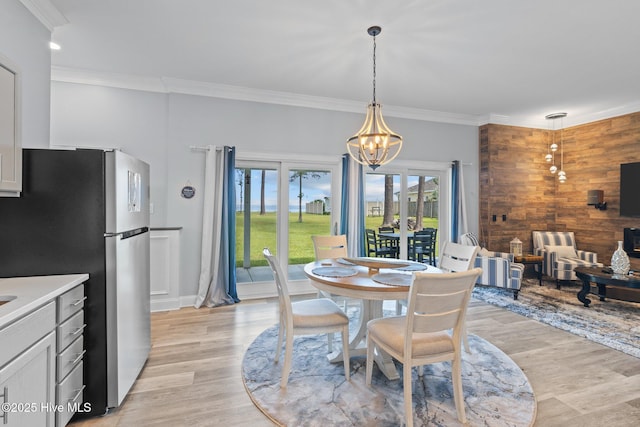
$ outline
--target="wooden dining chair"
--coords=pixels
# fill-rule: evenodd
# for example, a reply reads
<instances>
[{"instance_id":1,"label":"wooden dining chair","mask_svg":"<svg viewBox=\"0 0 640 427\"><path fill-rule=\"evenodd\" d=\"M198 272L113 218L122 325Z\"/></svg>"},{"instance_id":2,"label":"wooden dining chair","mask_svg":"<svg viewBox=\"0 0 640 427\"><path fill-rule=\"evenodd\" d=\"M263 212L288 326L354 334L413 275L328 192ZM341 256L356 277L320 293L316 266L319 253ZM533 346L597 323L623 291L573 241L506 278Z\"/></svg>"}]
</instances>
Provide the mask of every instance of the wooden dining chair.
<instances>
[{"instance_id":1,"label":"wooden dining chair","mask_svg":"<svg viewBox=\"0 0 640 427\"><path fill-rule=\"evenodd\" d=\"M263 253L273 273L278 293L279 303L279 326L278 339L275 357L275 364L279 361L283 340L285 338L285 353L280 384L281 388L286 388L291 367L293 348L293 335L308 335L340 332L342 336L344 369L346 380L350 379L349 352L348 344L349 334L349 320L345 313L331 299L321 298L291 302L287 284L287 279L283 272L278 260L268 248L264 248Z\"/></svg>"},{"instance_id":2,"label":"wooden dining chair","mask_svg":"<svg viewBox=\"0 0 640 427\"><path fill-rule=\"evenodd\" d=\"M441 270L449 272L457 272L469 270L474 266L475 259L480 248L477 246L472 246L460 244L449 241L445 241L442 246L438 259L438 266Z\"/></svg>"},{"instance_id":3,"label":"wooden dining chair","mask_svg":"<svg viewBox=\"0 0 640 427\"><path fill-rule=\"evenodd\" d=\"M479 267L468 271L439 274L416 272L409 294L407 314L403 316L389 317L370 320L367 324L366 384L371 385L375 349L384 351L403 365L404 409L407 427L413 426L412 377L412 367L452 360L452 379L454 400L458 418L461 423L466 422L461 373L461 336L463 332L467 308L475 282L482 272ZM423 371L419 368L418 374L422 377ZM431 380L438 381L438 377Z\"/></svg>"},{"instance_id":4,"label":"wooden dining chair","mask_svg":"<svg viewBox=\"0 0 640 427\"><path fill-rule=\"evenodd\" d=\"M467 271L473 267L480 247L478 246L472 246L455 243L450 241L445 241L440 252L438 267L442 270L448 272L454 272ZM469 353L471 352L467 337L466 326L463 329L462 337L465 350Z\"/></svg>"},{"instance_id":5,"label":"wooden dining chair","mask_svg":"<svg viewBox=\"0 0 640 427\"><path fill-rule=\"evenodd\" d=\"M313 243L316 262L317 261L329 259L343 258L348 256L348 251L346 235L313 235L311 238ZM332 294L318 289L318 298L330 298L335 302L342 305L343 310L346 312L348 305L348 298L341 296ZM333 344L334 334L329 332L328 337L328 348L329 352L333 352Z\"/></svg>"},{"instance_id":6,"label":"wooden dining chair","mask_svg":"<svg viewBox=\"0 0 640 427\"><path fill-rule=\"evenodd\" d=\"M319 261L325 259L334 259L348 256L347 243L346 235L313 235L311 238L313 243L315 256L316 260Z\"/></svg>"}]
</instances>

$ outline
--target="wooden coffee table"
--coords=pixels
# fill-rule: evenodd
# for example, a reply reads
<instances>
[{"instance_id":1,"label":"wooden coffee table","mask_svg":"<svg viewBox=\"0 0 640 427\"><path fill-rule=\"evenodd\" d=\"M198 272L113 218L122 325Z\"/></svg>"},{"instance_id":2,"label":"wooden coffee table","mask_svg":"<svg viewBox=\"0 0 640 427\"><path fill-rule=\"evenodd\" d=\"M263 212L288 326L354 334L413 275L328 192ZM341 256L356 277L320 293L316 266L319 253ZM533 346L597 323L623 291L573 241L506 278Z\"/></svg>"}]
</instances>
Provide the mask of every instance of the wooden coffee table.
<instances>
[{"instance_id":1,"label":"wooden coffee table","mask_svg":"<svg viewBox=\"0 0 640 427\"><path fill-rule=\"evenodd\" d=\"M613 274L600 267L578 267L574 269L577 277L582 280L583 286L577 295L578 300L583 303L585 307L589 307L591 300L585 297L591 290L591 283L595 283L598 287L598 294L601 301L605 301L606 295L606 285L613 286L640 289L640 277L634 276Z\"/></svg>"},{"instance_id":2,"label":"wooden coffee table","mask_svg":"<svg viewBox=\"0 0 640 427\"><path fill-rule=\"evenodd\" d=\"M539 283L540 287L542 284L542 271L543 257L536 255L527 254L520 256L514 256L514 262L526 265L532 265L537 266L537 271Z\"/></svg>"}]
</instances>

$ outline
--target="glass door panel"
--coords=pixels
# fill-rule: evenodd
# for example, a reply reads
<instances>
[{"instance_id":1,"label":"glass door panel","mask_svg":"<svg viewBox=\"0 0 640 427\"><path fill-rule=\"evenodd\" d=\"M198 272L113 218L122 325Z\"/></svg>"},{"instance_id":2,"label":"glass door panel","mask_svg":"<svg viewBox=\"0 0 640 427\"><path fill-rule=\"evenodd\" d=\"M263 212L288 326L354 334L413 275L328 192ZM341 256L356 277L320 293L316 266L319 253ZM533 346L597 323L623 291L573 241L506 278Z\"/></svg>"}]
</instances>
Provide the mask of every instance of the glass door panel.
<instances>
[{"instance_id":1,"label":"glass door panel","mask_svg":"<svg viewBox=\"0 0 640 427\"><path fill-rule=\"evenodd\" d=\"M365 177L365 230L372 230L376 233L376 237L380 240L379 233L386 230L381 228L393 228L392 234L394 234L393 238L381 240L381 244L388 246L398 246L401 239L400 229L402 204L400 202L401 174L389 174L367 173ZM365 250L367 257L372 247L365 241ZM402 250L398 256L402 256ZM388 230L387 234L392 231Z\"/></svg>"},{"instance_id":2,"label":"glass door panel","mask_svg":"<svg viewBox=\"0 0 640 427\"><path fill-rule=\"evenodd\" d=\"M274 280L262 253L264 247L268 247L273 254L277 254L277 238L276 229L278 210L278 173L277 169L252 168L236 168L236 262L237 282L256 282Z\"/></svg>"},{"instance_id":3,"label":"glass door panel","mask_svg":"<svg viewBox=\"0 0 640 427\"><path fill-rule=\"evenodd\" d=\"M315 259L311 235L327 235L332 234L332 224L331 220L332 206L332 172L327 170L291 169L288 172L289 190L288 195L289 199L288 230L288 248L289 280L304 279L303 266Z\"/></svg>"},{"instance_id":4,"label":"glass door panel","mask_svg":"<svg viewBox=\"0 0 640 427\"><path fill-rule=\"evenodd\" d=\"M429 228L439 230L439 196L440 192L439 177L426 174L420 174L418 175L409 175L407 179L407 203L408 229L414 231L418 231ZM438 247L438 232L436 232L436 239L435 256L437 259Z\"/></svg>"}]
</instances>

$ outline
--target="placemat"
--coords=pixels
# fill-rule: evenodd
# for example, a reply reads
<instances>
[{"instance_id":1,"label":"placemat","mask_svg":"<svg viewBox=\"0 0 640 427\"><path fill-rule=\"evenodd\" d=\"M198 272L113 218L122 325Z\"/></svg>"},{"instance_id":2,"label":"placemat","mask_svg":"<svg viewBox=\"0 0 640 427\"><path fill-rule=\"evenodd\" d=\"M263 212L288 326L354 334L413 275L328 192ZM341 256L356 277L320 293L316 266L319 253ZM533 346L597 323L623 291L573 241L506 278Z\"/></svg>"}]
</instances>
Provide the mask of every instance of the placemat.
<instances>
[{"instance_id":1,"label":"placemat","mask_svg":"<svg viewBox=\"0 0 640 427\"><path fill-rule=\"evenodd\" d=\"M408 274L396 273L383 273L372 276L372 280L379 283L388 285L397 286L410 286L413 280L413 276Z\"/></svg>"},{"instance_id":2,"label":"placemat","mask_svg":"<svg viewBox=\"0 0 640 427\"><path fill-rule=\"evenodd\" d=\"M422 271L428 269L428 265L421 263L415 262L411 262L408 266L396 268L396 270L405 271Z\"/></svg>"},{"instance_id":3,"label":"placemat","mask_svg":"<svg viewBox=\"0 0 640 427\"><path fill-rule=\"evenodd\" d=\"M312 273L320 276L331 277L347 277L352 276L357 274L357 271L355 269L343 267L319 267L312 270Z\"/></svg>"}]
</instances>

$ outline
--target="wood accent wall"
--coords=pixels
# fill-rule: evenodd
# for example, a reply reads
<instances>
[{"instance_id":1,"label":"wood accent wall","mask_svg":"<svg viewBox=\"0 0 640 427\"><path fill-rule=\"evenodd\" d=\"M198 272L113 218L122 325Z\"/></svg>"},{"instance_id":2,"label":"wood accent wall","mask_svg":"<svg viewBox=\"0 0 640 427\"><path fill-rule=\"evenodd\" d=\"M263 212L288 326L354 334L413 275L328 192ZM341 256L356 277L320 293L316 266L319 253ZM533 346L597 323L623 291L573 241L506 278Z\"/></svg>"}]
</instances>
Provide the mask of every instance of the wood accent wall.
<instances>
[{"instance_id":1,"label":"wood accent wall","mask_svg":"<svg viewBox=\"0 0 640 427\"><path fill-rule=\"evenodd\" d=\"M623 240L623 227L640 227L640 218L619 217L619 172L621 163L640 162L640 112L626 115L563 129L562 134L564 145L564 169L567 175L567 183L560 184L556 176L550 174L544 157L553 131L492 124L481 126L479 136L480 162L480 222L480 241L490 250L509 251L509 241L516 237L523 241L523 251L530 252L532 248L531 232L535 230L574 231L578 248L596 252L600 262L608 265L619 240ZM588 190L603 190L608 210L602 211L586 204ZM632 259L632 266L640 270L640 259ZM556 142L560 144L560 130L556 130ZM559 150L556 154L556 164L559 168ZM502 221L502 215L506 215L506 221ZM496 221L491 220L496 214Z\"/></svg>"}]
</instances>

